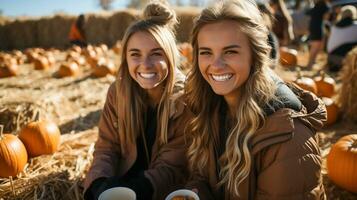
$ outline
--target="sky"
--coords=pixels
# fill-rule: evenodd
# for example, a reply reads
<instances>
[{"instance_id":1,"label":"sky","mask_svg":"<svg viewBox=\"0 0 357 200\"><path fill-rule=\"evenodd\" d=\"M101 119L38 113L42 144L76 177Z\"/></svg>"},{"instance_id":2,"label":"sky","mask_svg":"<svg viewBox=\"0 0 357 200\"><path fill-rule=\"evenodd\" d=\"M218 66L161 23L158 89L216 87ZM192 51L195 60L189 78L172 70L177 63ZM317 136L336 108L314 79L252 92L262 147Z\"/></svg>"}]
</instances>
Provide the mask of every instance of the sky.
<instances>
[{"instance_id":1,"label":"sky","mask_svg":"<svg viewBox=\"0 0 357 200\"><path fill-rule=\"evenodd\" d=\"M2 15L14 17L21 16L42 16L51 15L55 13L66 13L76 15L83 13L94 12L102 10L99 5L99 0L0 0L0 10L2 13ZM114 0L112 6L113 10L126 8L129 0ZM180 0L184 3L190 0Z\"/></svg>"},{"instance_id":2,"label":"sky","mask_svg":"<svg viewBox=\"0 0 357 200\"><path fill-rule=\"evenodd\" d=\"M100 11L101 9L98 3L98 0L0 0L0 9L3 15L8 16L41 16L50 15L54 13L63 12L70 14L78 14L83 13ZM125 8L127 4L127 0L116 0L113 4L113 9Z\"/></svg>"}]
</instances>

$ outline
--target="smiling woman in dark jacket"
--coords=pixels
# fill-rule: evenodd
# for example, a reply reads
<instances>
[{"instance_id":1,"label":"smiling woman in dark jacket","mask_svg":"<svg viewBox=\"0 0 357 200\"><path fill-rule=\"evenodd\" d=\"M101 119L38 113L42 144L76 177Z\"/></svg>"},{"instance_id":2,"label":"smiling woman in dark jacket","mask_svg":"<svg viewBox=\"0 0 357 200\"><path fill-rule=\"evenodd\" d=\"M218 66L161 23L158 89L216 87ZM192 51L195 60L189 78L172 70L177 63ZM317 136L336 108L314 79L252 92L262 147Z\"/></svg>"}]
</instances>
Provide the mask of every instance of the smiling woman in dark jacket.
<instances>
[{"instance_id":1,"label":"smiling woman in dark jacket","mask_svg":"<svg viewBox=\"0 0 357 200\"><path fill-rule=\"evenodd\" d=\"M195 189L202 200L217 199L221 200L250 199L321 199L325 198L321 174L321 157L315 134L317 129L321 128L326 117L326 109L320 100L312 94L293 87L289 87L284 83L269 69L270 61L268 57L270 48L267 42L268 30L264 25L254 0L227 0L218 2L211 7L202 10L194 25L192 38L193 54L193 68L189 74L186 86L186 94L187 104L193 115L187 130L191 137L192 142L188 151L189 164L191 172L191 177L186 188Z\"/></svg>"}]
</instances>

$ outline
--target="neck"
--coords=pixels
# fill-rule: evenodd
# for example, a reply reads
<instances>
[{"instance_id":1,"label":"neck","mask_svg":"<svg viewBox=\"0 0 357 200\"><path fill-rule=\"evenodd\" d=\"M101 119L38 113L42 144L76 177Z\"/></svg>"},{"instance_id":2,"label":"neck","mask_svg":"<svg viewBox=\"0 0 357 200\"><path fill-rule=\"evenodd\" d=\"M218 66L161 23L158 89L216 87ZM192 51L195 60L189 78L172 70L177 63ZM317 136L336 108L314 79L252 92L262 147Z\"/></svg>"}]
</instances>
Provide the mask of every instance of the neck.
<instances>
[{"instance_id":1,"label":"neck","mask_svg":"<svg viewBox=\"0 0 357 200\"><path fill-rule=\"evenodd\" d=\"M157 87L156 87L152 89L147 90L148 95L149 99L149 105L152 107L156 107L156 105L158 105L161 99L163 92L163 88L159 86Z\"/></svg>"},{"instance_id":2,"label":"neck","mask_svg":"<svg viewBox=\"0 0 357 200\"><path fill-rule=\"evenodd\" d=\"M236 95L227 95L225 96L224 97L226 102L228 106L230 116L234 118L236 113L236 111L238 107L238 96Z\"/></svg>"}]
</instances>

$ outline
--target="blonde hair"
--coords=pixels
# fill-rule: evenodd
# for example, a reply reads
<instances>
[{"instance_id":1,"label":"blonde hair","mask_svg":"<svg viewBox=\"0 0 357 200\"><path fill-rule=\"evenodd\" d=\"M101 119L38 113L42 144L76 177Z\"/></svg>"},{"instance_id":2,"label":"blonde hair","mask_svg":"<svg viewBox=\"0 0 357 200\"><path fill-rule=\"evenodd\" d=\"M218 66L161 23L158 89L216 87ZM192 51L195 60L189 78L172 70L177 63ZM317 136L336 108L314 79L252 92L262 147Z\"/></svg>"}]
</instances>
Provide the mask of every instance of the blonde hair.
<instances>
[{"instance_id":1,"label":"blonde hair","mask_svg":"<svg viewBox=\"0 0 357 200\"><path fill-rule=\"evenodd\" d=\"M269 101L276 99L275 95L276 87L269 73L269 67L270 63L269 56L270 48L267 42L268 31L254 1L248 0L225 1L223 0L203 10L195 22L192 35L193 57L193 69L189 74L185 89L187 105L191 109L195 116L191 121L188 128L192 135L192 143L189 148L188 155L190 163L190 169L203 174L203 170L200 166L206 166L209 158L209 148L215 136L219 135L219 118L218 113L220 108L224 103L224 98L214 93L210 86L205 80L200 72L198 64L198 48L197 36L203 26L225 20L235 21L239 26L241 31L248 37L252 53L252 60L251 71L248 79L241 87L238 107L235 114L233 128L228 135L225 145L226 149L219 159L220 164L222 167L220 173L220 183L216 186L226 185L230 193L239 196L238 187L249 174L251 169L252 161L249 146L249 142L254 134L264 123L266 115L262 107L265 105L269 105Z\"/></svg>"},{"instance_id":2,"label":"blonde hair","mask_svg":"<svg viewBox=\"0 0 357 200\"><path fill-rule=\"evenodd\" d=\"M175 12L171 9L162 1L153 1L147 5L143 13L143 19L131 25L127 30L122 41L123 50L121 56L121 62L118 73L117 89L118 115L119 137L121 144L121 150L124 155L126 151L126 144L135 142L138 135L144 132L144 114L148 106L146 101L147 93L130 76L126 57L127 45L130 38L134 33L141 32L147 32L156 40L163 50L167 58L169 67L169 74L164 82L163 94L158 105L157 126L157 134L159 134L160 144L167 143L167 131L170 114L170 97L174 90L175 82L177 82L177 78L176 76L179 52L177 48L173 29L177 21Z\"/></svg>"}]
</instances>

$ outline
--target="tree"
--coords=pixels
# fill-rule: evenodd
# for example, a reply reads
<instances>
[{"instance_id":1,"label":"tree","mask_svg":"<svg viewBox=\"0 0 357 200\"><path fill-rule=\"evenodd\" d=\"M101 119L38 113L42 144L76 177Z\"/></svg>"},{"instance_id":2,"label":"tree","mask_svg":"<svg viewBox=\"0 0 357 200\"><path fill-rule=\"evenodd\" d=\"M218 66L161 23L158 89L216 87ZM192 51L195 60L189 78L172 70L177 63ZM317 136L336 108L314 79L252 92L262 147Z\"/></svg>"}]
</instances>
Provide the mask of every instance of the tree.
<instances>
[{"instance_id":1,"label":"tree","mask_svg":"<svg viewBox=\"0 0 357 200\"><path fill-rule=\"evenodd\" d=\"M102 9L106 10L110 10L112 7L112 5L111 4L115 1L113 0L99 0L99 5Z\"/></svg>"}]
</instances>

